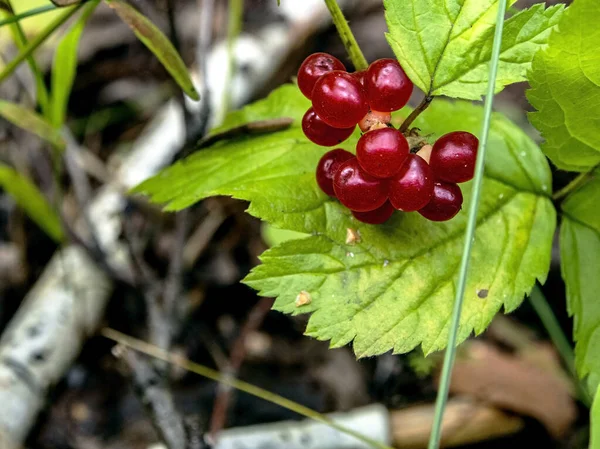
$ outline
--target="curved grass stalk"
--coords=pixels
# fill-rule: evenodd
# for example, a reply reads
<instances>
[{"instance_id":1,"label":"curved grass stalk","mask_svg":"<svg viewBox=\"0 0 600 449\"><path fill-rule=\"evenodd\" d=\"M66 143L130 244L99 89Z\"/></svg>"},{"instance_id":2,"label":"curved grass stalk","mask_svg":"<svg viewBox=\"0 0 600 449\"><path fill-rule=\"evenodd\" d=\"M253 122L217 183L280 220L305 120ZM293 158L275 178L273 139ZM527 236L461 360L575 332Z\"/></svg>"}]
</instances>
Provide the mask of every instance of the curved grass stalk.
<instances>
[{"instance_id":1,"label":"curved grass stalk","mask_svg":"<svg viewBox=\"0 0 600 449\"><path fill-rule=\"evenodd\" d=\"M456 354L456 346L459 326L472 247L475 234L477 214L481 192L484 168L484 164L491 119L495 85L497 74L507 0L498 0L498 11L490 64L488 87L484 108L484 116L475 172L464 245L449 334L440 381L436 404L433 426L429 442L429 449L438 449L440 445L442 420L448 397L451 376Z\"/></svg>"},{"instance_id":2,"label":"curved grass stalk","mask_svg":"<svg viewBox=\"0 0 600 449\"><path fill-rule=\"evenodd\" d=\"M353 437L375 448L382 449L394 449L390 447L334 422L326 416L295 402L251 384L236 379L200 364L188 360L183 357L172 354L156 346L129 336L110 328L103 328L100 333L105 337L125 347L177 366L185 370L224 384L282 407L303 416L324 424Z\"/></svg>"}]
</instances>

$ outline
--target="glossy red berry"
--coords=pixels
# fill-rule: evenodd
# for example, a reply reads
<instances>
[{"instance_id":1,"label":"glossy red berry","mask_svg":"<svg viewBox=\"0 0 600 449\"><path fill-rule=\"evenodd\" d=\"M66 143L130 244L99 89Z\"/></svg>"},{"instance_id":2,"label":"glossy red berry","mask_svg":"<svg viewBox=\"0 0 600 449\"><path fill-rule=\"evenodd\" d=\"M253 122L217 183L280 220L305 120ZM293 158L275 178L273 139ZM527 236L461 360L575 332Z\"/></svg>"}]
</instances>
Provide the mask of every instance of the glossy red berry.
<instances>
[{"instance_id":1,"label":"glossy red berry","mask_svg":"<svg viewBox=\"0 0 600 449\"><path fill-rule=\"evenodd\" d=\"M330 196L336 197L333 186L333 178L335 173L343 162L356 157L351 153L342 149L334 149L324 154L317 165L316 174L317 183L323 192Z\"/></svg>"},{"instance_id":2,"label":"glossy red berry","mask_svg":"<svg viewBox=\"0 0 600 449\"><path fill-rule=\"evenodd\" d=\"M460 210L462 206L463 198L460 187L456 183L439 182L435 182L433 194L430 202L423 208L418 211L422 216L432 221L447 221L454 217Z\"/></svg>"},{"instance_id":3,"label":"glossy red berry","mask_svg":"<svg viewBox=\"0 0 600 449\"><path fill-rule=\"evenodd\" d=\"M360 212L352 211L353 216L358 220L364 223L376 225L381 224L387 221L392 215L395 210L389 201L385 201L384 205L372 211L364 212Z\"/></svg>"},{"instance_id":4,"label":"glossy red berry","mask_svg":"<svg viewBox=\"0 0 600 449\"><path fill-rule=\"evenodd\" d=\"M317 115L313 108L310 108L305 114L302 120L302 129L307 138L317 145L324 146L333 146L339 144L347 139L353 132L355 128L354 126L349 128L335 128L328 125Z\"/></svg>"},{"instance_id":5,"label":"glossy red berry","mask_svg":"<svg viewBox=\"0 0 600 449\"><path fill-rule=\"evenodd\" d=\"M378 178L389 178L397 174L409 153L409 146L407 140L401 132L393 128L382 128L370 131L364 134L358 141L356 149L356 154L361 167L369 174Z\"/></svg>"},{"instance_id":6,"label":"glossy red berry","mask_svg":"<svg viewBox=\"0 0 600 449\"><path fill-rule=\"evenodd\" d=\"M434 144L430 159L430 165L437 179L449 182L456 183L465 182L473 178L479 141L473 134L466 132L453 132L440 137Z\"/></svg>"},{"instance_id":7,"label":"glossy red berry","mask_svg":"<svg viewBox=\"0 0 600 449\"><path fill-rule=\"evenodd\" d=\"M297 82L301 91L307 98L311 99L312 90L318 78L327 73L337 70L344 71L345 69L343 63L333 56L326 53L316 53L307 57L299 68Z\"/></svg>"},{"instance_id":8,"label":"glossy red berry","mask_svg":"<svg viewBox=\"0 0 600 449\"><path fill-rule=\"evenodd\" d=\"M387 201L387 187L385 182L369 175L361 168L356 158L352 158L342 163L334 175L333 180L334 193L341 203L353 211L362 212L372 211L382 206Z\"/></svg>"},{"instance_id":9,"label":"glossy red berry","mask_svg":"<svg viewBox=\"0 0 600 449\"><path fill-rule=\"evenodd\" d=\"M361 84L364 85L365 77L367 72L364 70L362 71L358 71L351 73L351 75L358 79Z\"/></svg>"},{"instance_id":10,"label":"glossy red berry","mask_svg":"<svg viewBox=\"0 0 600 449\"><path fill-rule=\"evenodd\" d=\"M365 79L365 86L367 93L368 100L372 108L379 111L395 111L405 106L410 98L413 90L413 83L407 76L397 61L393 59L379 59L371 64L368 69Z\"/></svg>"},{"instance_id":11,"label":"glossy red berry","mask_svg":"<svg viewBox=\"0 0 600 449\"><path fill-rule=\"evenodd\" d=\"M314 87L312 95L313 108L323 121L331 126L338 128L347 128L355 126L369 111L369 107L363 87L357 79L348 73L339 71L333 71L322 76L318 79Z\"/></svg>"},{"instance_id":12,"label":"glossy red berry","mask_svg":"<svg viewBox=\"0 0 600 449\"><path fill-rule=\"evenodd\" d=\"M426 206L432 197L434 184L433 175L429 166L422 158L414 154L409 154L400 171L394 178L389 181L389 198L391 203L396 209L407 212L416 211Z\"/></svg>"}]
</instances>

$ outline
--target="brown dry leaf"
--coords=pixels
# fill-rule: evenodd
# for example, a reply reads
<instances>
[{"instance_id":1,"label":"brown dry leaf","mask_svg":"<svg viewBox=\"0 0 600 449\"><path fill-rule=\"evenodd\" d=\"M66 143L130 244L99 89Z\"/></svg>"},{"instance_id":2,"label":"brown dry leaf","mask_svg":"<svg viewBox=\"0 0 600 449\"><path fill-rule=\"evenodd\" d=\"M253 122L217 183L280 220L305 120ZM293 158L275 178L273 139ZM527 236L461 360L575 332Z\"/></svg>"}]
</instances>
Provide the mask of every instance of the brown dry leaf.
<instances>
[{"instance_id":1,"label":"brown dry leaf","mask_svg":"<svg viewBox=\"0 0 600 449\"><path fill-rule=\"evenodd\" d=\"M450 389L451 393L471 396L505 410L509 410L523 415L532 417L541 422L554 437L558 438L564 435L576 418L576 407L568 387L554 369L541 369L539 362L535 364L524 358L503 353L488 343L475 341L465 347L465 357L457 359L452 378ZM548 363L558 364L554 356L549 356Z\"/></svg>"}]
</instances>

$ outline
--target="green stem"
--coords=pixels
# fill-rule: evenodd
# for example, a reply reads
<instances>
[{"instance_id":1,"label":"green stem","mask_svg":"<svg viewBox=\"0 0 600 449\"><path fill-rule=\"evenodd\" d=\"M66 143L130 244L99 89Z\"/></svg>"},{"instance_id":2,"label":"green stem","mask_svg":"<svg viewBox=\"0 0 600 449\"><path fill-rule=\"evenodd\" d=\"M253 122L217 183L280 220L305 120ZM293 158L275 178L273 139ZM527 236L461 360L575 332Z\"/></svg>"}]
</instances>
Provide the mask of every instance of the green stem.
<instances>
[{"instance_id":1,"label":"green stem","mask_svg":"<svg viewBox=\"0 0 600 449\"><path fill-rule=\"evenodd\" d=\"M84 3L81 3L68 10L63 14L54 20L28 43L21 51L5 68L0 75L0 83L9 77L23 61L29 57L40 45L44 43L47 38L52 34L71 17L72 17Z\"/></svg>"},{"instance_id":2,"label":"green stem","mask_svg":"<svg viewBox=\"0 0 600 449\"><path fill-rule=\"evenodd\" d=\"M599 165L596 165L586 172L580 174L564 187L553 194L552 198L555 202L565 197L572 192L576 190L593 176L594 172Z\"/></svg>"},{"instance_id":3,"label":"green stem","mask_svg":"<svg viewBox=\"0 0 600 449\"><path fill-rule=\"evenodd\" d=\"M445 354L436 403L433 426L429 442L429 449L438 449L440 445L442 421L445 408L447 402L452 371L456 353L456 347L461 314L471 253L477 221L477 214L482 185L485 157L486 152L494 98L494 90L497 74L507 0L499 0L494 39L490 64L488 87L484 108L484 117L474 177L463 251L460 267L460 271L449 332L447 347Z\"/></svg>"},{"instance_id":4,"label":"green stem","mask_svg":"<svg viewBox=\"0 0 600 449\"><path fill-rule=\"evenodd\" d=\"M360 71L368 69L368 63L361 50L350 28L348 23L343 14L336 0L324 0L330 12L333 21L351 60L356 70Z\"/></svg>"},{"instance_id":5,"label":"green stem","mask_svg":"<svg viewBox=\"0 0 600 449\"><path fill-rule=\"evenodd\" d=\"M236 67L235 60L235 44L242 28L244 0L229 0L228 17L227 48L227 71L225 77L225 88L223 94L223 103L216 120L217 125L222 123L231 106L231 94L230 83L234 76Z\"/></svg>"},{"instance_id":6,"label":"green stem","mask_svg":"<svg viewBox=\"0 0 600 449\"><path fill-rule=\"evenodd\" d=\"M572 377L580 399L587 407L591 407L592 402L592 398L587 389L582 384L578 376L575 365L575 359L571 343L564 333L548 302L539 286L536 283L529 297L529 301L540 319L564 363Z\"/></svg>"},{"instance_id":7,"label":"green stem","mask_svg":"<svg viewBox=\"0 0 600 449\"><path fill-rule=\"evenodd\" d=\"M58 9L55 5L46 5L26 11L22 13L15 15L11 15L5 19L0 20L0 27L10 24L18 22L26 18L41 14Z\"/></svg>"}]
</instances>

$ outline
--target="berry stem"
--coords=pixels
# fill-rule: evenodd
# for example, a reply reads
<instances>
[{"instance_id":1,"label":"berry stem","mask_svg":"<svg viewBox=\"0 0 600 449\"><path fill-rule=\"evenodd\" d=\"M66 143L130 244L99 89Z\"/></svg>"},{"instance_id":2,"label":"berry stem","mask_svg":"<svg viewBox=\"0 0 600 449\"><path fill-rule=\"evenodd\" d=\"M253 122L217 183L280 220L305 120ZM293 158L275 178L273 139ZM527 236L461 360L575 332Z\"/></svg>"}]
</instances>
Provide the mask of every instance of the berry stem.
<instances>
[{"instance_id":1,"label":"berry stem","mask_svg":"<svg viewBox=\"0 0 600 449\"><path fill-rule=\"evenodd\" d=\"M495 31L491 55L487 94L485 99L482 129L468 213L463 251L458 279L456 283L454 304L448 334L447 348L444 357L444 362L441 374L436 402L434 419L428 447L430 449L436 449L440 448L442 420L448 397L451 377L456 354L456 347L459 337L459 327L466 286L472 247L475 237L475 232L477 224L477 215L482 185L485 157L491 121L494 96L494 90L497 76L507 0L499 0ZM463 328L461 333L463 338L465 333Z\"/></svg>"},{"instance_id":2,"label":"berry stem","mask_svg":"<svg viewBox=\"0 0 600 449\"><path fill-rule=\"evenodd\" d=\"M594 171L600 166L600 164L593 167L589 170L580 174L570 182L563 188L554 193L552 197L553 201L557 201L562 199L572 192L576 190L586 182L594 175Z\"/></svg>"},{"instance_id":3,"label":"berry stem","mask_svg":"<svg viewBox=\"0 0 600 449\"><path fill-rule=\"evenodd\" d=\"M368 63L362 52L351 30L347 21L336 0L325 0L325 3L329 10L333 21L351 60L357 72L368 68Z\"/></svg>"},{"instance_id":4,"label":"berry stem","mask_svg":"<svg viewBox=\"0 0 600 449\"><path fill-rule=\"evenodd\" d=\"M398 130L403 133L407 131L409 127L414 121L422 112L426 110L431 103L434 97L427 95L422 101L411 113L402 124Z\"/></svg>"}]
</instances>

